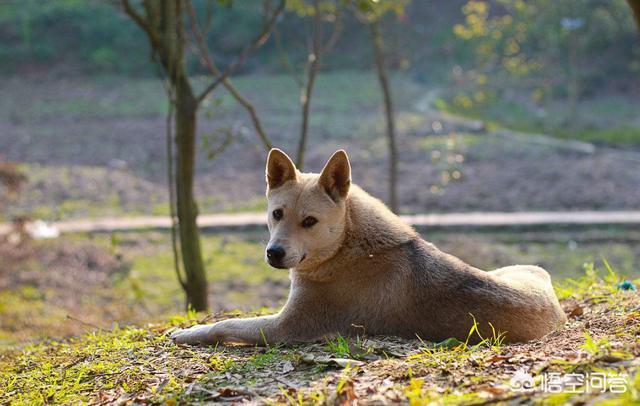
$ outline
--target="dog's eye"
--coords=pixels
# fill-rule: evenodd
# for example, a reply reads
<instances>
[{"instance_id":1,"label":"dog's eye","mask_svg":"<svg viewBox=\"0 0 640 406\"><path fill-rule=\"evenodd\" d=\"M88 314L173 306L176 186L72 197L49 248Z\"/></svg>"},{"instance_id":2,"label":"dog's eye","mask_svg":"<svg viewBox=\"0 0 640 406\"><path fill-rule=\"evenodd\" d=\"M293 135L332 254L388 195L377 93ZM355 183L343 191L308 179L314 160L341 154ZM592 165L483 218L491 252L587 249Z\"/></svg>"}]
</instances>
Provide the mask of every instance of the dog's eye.
<instances>
[{"instance_id":1,"label":"dog's eye","mask_svg":"<svg viewBox=\"0 0 640 406\"><path fill-rule=\"evenodd\" d=\"M302 227L307 228L309 228L316 224L318 221L315 217L309 216L305 218L302 223Z\"/></svg>"},{"instance_id":2,"label":"dog's eye","mask_svg":"<svg viewBox=\"0 0 640 406\"><path fill-rule=\"evenodd\" d=\"M283 212L282 209L275 209L272 213L274 220L281 220L283 216Z\"/></svg>"}]
</instances>

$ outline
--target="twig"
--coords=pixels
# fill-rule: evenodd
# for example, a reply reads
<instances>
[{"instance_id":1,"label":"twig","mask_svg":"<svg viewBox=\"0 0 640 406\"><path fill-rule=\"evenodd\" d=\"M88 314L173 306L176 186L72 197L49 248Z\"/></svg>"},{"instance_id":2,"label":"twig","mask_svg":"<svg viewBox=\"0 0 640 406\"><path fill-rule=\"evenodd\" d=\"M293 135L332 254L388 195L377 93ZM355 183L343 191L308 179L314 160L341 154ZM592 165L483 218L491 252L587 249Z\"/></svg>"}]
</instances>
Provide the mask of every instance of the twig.
<instances>
[{"instance_id":1,"label":"twig","mask_svg":"<svg viewBox=\"0 0 640 406\"><path fill-rule=\"evenodd\" d=\"M323 48L322 53L327 53L331 51L339 39L342 33L343 29L342 19L342 15L339 7L336 7L335 21L333 25L334 28L329 39Z\"/></svg>"},{"instance_id":2,"label":"twig","mask_svg":"<svg viewBox=\"0 0 640 406\"><path fill-rule=\"evenodd\" d=\"M122 0L121 4L124 11L141 29L143 29L149 38L153 48L156 50L162 50L163 48L162 44L156 33L150 25L148 21L146 23L141 15L136 12L129 2L129 0Z\"/></svg>"},{"instance_id":3,"label":"twig","mask_svg":"<svg viewBox=\"0 0 640 406\"><path fill-rule=\"evenodd\" d=\"M296 385L293 383L280 377L273 377L274 381L279 382L285 385L290 388L297 390L298 390L301 388L297 385Z\"/></svg>"},{"instance_id":4,"label":"twig","mask_svg":"<svg viewBox=\"0 0 640 406\"><path fill-rule=\"evenodd\" d=\"M284 50L279 32L277 29L274 29L273 35L276 48L278 52L279 58L282 64L292 77L299 89L304 88L304 82L302 77L297 73L292 64L288 55Z\"/></svg>"}]
</instances>

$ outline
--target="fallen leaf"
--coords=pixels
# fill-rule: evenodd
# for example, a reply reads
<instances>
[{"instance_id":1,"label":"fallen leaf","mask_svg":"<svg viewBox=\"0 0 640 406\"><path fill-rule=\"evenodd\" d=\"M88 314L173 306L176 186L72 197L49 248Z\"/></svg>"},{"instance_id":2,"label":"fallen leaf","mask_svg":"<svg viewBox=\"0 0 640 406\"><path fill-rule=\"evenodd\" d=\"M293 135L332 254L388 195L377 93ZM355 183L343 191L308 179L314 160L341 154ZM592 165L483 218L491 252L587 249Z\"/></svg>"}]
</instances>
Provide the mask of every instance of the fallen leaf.
<instances>
[{"instance_id":1,"label":"fallen leaf","mask_svg":"<svg viewBox=\"0 0 640 406\"><path fill-rule=\"evenodd\" d=\"M484 360L485 362L490 363L494 363L496 362L508 360L512 358L512 356L511 354L507 354L503 355L496 354Z\"/></svg>"},{"instance_id":2,"label":"fallen leaf","mask_svg":"<svg viewBox=\"0 0 640 406\"><path fill-rule=\"evenodd\" d=\"M291 361L286 361L283 366L282 371L284 374L288 373L294 370L295 369Z\"/></svg>"},{"instance_id":3,"label":"fallen leaf","mask_svg":"<svg viewBox=\"0 0 640 406\"><path fill-rule=\"evenodd\" d=\"M349 366L360 366L365 365L365 363L361 361L351 359L339 358L330 358L327 363L336 365L342 368L345 368Z\"/></svg>"}]
</instances>

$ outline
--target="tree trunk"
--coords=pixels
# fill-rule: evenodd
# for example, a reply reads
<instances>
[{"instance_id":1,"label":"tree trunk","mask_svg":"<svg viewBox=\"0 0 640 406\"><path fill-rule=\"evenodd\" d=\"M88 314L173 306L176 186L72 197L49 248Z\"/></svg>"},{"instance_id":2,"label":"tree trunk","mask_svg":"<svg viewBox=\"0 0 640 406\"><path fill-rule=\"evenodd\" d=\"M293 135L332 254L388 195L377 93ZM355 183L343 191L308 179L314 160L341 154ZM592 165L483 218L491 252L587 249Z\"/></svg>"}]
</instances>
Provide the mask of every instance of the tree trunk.
<instances>
[{"instance_id":1,"label":"tree trunk","mask_svg":"<svg viewBox=\"0 0 640 406\"><path fill-rule=\"evenodd\" d=\"M393 104L389 82L385 64L384 47L379 20L376 20L370 23L371 36L374 52L374 60L381 89L383 94L386 122L386 131L389 154L389 176L388 181L389 193L389 205L391 210L396 213L398 212L397 190L397 153L395 129Z\"/></svg>"},{"instance_id":2,"label":"tree trunk","mask_svg":"<svg viewBox=\"0 0 640 406\"><path fill-rule=\"evenodd\" d=\"M187 78L183 76L178 78L175 87L176 171L176 201L179 232L183 265L186 273L185 288L187 299L187 307L196 311L204 311L208 310L206 273L202 259L199 230L197 224L198 211L193 192L193 186L195 162L196 128L196 121L198 105Z\"/></svg>"}]
</instances>

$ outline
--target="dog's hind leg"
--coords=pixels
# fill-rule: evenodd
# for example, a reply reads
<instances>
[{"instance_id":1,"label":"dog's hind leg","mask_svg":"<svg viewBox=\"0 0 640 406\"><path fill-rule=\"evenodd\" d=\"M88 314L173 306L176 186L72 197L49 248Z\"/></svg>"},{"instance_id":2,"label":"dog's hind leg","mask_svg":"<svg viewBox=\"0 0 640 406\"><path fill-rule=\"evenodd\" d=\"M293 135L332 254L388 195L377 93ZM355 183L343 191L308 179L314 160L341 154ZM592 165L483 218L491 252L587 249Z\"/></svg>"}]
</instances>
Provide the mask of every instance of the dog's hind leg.
<instances>
[{"instance_id":1,"label":"dog's hind leg","mask_svg":"<svg viewBox=\"0 0 640 406\"><path fill-rule=\"evenodd\" d=\"M529 304L532 310L541 311L544 316L544 324L552 325L556 328L561 327L566 321L566 317L560 305L552 285L549 273L541 267L530 265L515 265L502 268L488 272L492 276L527 295L530 301Z\"/></svg>"}]
</instances>

